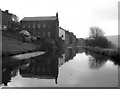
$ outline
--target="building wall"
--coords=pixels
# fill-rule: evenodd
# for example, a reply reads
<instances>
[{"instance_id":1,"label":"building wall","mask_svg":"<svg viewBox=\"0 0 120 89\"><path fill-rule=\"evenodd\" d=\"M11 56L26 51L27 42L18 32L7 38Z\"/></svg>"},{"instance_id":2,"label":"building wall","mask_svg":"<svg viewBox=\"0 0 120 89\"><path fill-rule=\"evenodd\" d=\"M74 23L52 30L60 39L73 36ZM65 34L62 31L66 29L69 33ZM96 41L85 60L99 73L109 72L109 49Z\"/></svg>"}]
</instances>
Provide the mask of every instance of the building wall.
<instances>
[{"instance_id":1,"label":"building wall","mask_svg":"<svg viewBox=\"0 0 120 89\"><path fill-rule=\"evenodd\" d=\"M72 39L71 35L69 31L66 31L65 36L65 43L68 48L72 43Z\"/></svg>"},{"instance_id":2,"label":"building wall","mask_svg":"<svg viewBox=\"0 0 120 89\"><path fill-rule=\"evenodd\" d=\"M57 37L58 32L57 29L58 31L57 27L58 29L56 22L57 21L21 21L22 30L23 29L29 31L32 35L42 38L53 38L53 39Z\"/></svg>"},{"instance_id":3,"label":"building wall","mask_svg":"<svg viewBox=\"0 0 120 89\"><path fill-rule=\"evenodd\" d=\"M74 35L72 35L72 46L76 46L77 45L76 40L76 36Z\"/></svg>"},{"instance_id":4,"label":"building wall","mask_svg":"<svg viewBox=\"0 0 120 89\"><path fill-rule=\"evenodd\" d=\"M2 25L7 27L9 30L12 26L11 27L12 22L12 14L8 13L10 12L2 11Z\"/></svg>"},{"instance_id":5,"label":"building wall","mask_svg":"<svg viewBox=\"0 0 120 89\"><path fill-rule=\"evenodd\" d=\"M70 44L70 36L68 31L65 31L65 44L67 48Z\"/></svg>"},{"instance_id":6,"label":"building wall","mask_svg":"<svg viewBox=\"0 0 120 89\"><path fill-rule=\"evenodd\" d=\"M65 62L65 54L61 54L63 55L59 58L59 66L63 65Z\"/></svg>"},{"instance_id":7,"label":"building wall","mask_svg":"<svg viewBox=\"0 0 120 89\"><path fill-rule=\"evenodd\" d=\"M0 8L0 30L2 30L2 12Z\"/></svg>"},{"instance_id":8,"label":"building wall","mask_svg":"<svg viewBox=\"0 0 120 89\"><path fill-rule=\"evenodd\" d=\"M63 29L59 29L59 37L63 38L61 39L64 40L65 40L65 31Z\"/></svg>"},{"instance_id":9,"label":"building wall","mask_svg":"<svg viewBox=\"0 0 120 89\"><path fill-rule=\"evenodd\" d=\"M86 44L85 45L85 40L81 38L79 38L78 41L77 45L80 46L85 46Z\"/></svg>"}]
</instances>

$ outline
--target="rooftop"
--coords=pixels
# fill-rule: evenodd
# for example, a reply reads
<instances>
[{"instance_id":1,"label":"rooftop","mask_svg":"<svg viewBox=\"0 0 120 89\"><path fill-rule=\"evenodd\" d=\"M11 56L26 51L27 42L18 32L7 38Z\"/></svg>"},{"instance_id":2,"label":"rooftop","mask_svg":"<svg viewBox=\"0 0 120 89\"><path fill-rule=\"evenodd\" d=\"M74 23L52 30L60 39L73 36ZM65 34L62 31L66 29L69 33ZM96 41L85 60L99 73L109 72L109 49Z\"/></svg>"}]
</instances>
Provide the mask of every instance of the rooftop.
<instances>
[{"instance_id":1,"label":"rooftop","mask_svg":"<svg viewBox=\"0 0 120 89\"><path fill-rule=\"evenodd\" d=\"M55 16L48 16L44 17L25 17L20 21L33 21L46 20L56 20L58 18Z\"/></svg>"}]
</instances>

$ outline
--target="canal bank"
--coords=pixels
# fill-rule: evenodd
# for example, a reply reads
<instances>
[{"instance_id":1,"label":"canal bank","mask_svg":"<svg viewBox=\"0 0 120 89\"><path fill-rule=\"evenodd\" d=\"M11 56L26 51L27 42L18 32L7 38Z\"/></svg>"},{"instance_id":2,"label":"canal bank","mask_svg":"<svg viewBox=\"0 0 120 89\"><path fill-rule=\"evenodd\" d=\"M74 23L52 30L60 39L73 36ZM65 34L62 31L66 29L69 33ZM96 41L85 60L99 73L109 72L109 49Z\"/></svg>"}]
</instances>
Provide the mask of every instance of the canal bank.
<instances>
[{"instance_id":1,"label":"canal bank","mask_svg":"<svg viewBox=\"0 0 120 89\"><path fill-rule=\"evenodd\" d=\"M49 40L51 39L45 40L38 40L40 39L33 41L35 42L29 43L23 42L19 40L8 37L7 37L3 35L2 38L2 47L1 54L2 52L1 56L3 57L7 57L21 54L29 53L43 51L47 51L45 52L50 51L54 50L52 49L57 49L58 47L56 45L54 40Z\"/></svg>"},{"instance_id":2,"label":"canal bank","mask_svg":"<svg viewBox=\"0 0 120 89\"><path fill-rule=\"evenodd\" d=\"M10 38L6 37L3 36L2 39L2 57L11 56L19 54L24 54L25 53L38 51L38 50L40 47L40 45L36 45L31 43L24 43L15 39Z\"/></svg>"},{"instance_id":3,"label":"canal bank","mask_svg":"<svg viewBox=\"0 0 120 89\"><path fill-rule=\"evenodd\" d=\"M84 46L81 48L85 48L84 49L89 51L92 52L99 54L103 56L112 57L110 58L115 58L119 59L120 57L120 53L119 49L108 49L104 48L103 50L103 48L95 47Z\"/></svg>"},{"instance_id":4,"label":"canal bank","mask_svg":"<svg viewBox=\"0 0 120 89\"><path fill-rule=\"evenodd\" d=\"M114 65L114 62L110 61L110 60L103 57L97 58L99 57L92 58L95 56L86 55L86 53L80 49L77 51L78 49L73 48L68 48L61 54L57 54L57 52L51 52L47 54L31 58L30 60L18 61L20 62L16 61L13 63L11 63L11 66L6 65L3 72L2 73L3 75L2 80L3 86L8 87L117 87L118 85L118 66ZM55 77L57 77L57 85L55 82Z\"/></svg>"}]
</instances>

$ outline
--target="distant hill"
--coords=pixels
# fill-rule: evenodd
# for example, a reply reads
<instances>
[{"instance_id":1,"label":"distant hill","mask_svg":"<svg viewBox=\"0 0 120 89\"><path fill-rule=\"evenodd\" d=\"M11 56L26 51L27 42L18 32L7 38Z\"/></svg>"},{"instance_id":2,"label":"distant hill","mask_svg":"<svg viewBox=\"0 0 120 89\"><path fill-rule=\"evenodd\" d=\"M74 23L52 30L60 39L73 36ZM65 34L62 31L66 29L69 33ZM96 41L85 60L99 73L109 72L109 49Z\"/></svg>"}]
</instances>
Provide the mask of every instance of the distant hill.
<instances>
[{"instance_id":1,"label":"distant hill","mask_svg":"<svg viewBox=\"0 0 120 89\"><path fill-rule=\"evenodd\" d=\"M119 46L120 48L120 45L118 45L118 39L119 39L119 43L120 43L120 36L119 34L119 38L118 37L118 35L112 35L110 36L106 36L106 38L118 47Z\"/></svg>"}]
</instances>

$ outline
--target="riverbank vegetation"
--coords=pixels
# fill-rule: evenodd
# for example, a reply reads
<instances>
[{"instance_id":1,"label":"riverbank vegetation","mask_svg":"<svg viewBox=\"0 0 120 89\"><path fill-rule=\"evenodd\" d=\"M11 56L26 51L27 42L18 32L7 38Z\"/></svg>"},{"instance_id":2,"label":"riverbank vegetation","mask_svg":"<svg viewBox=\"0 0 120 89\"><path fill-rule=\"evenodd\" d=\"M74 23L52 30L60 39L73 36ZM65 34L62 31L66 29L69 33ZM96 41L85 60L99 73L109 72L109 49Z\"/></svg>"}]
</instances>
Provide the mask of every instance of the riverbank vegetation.
<instances>
[{"instance_id":1,"label":"riverbank vegetation","mask_svg":"<svg viewBox=\"0 0 120 89\"><path fill-rule=\"evenodd\" d=\"M18 31L17 33L15 32L6 31L4 32L3 30L2 37L2 57L6 57L15 55L27 53L39 51L51 51L55 49L59 49L58 50L62 48L62 41L60 39L56 40L50 39L37 39L32 42L23 42L22 38L23 39L22 35L18 34Z\"/></svg>"},{"instance_id":2,"label":"riverbank vegetation","mask_svg":"<svg viewBox=\"0 0 120 89\"><path fill-rule=\"evenodd\" d=\"M117 48L115 46L111 41L107 40L107 39L104 35L104 34L103 30L98 27L91 27L90 29L89 36L90 37L85 40L87 46L94 47L107 48Z\"/></svg>"},{"instance_id":3,"label":"riverbank vegetation","mask_svg":"<svg viewBox=\"0 0 120 89\"><path fill-rule=\"evenodd\" d=\"M120 48L117 48L111 41L107 40L108 39L104 36L104 32L98 27L91 27L90 29L90 33L89 38L88 38L85 40L86 46L84 47L83 48L92 52L94 52L101 55L113 58L113 59L118 60L120 59L120 49L119 51Z\"/></svg>"}]
</instances>

